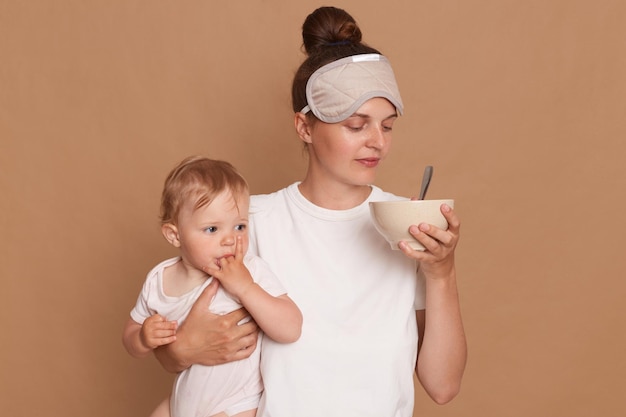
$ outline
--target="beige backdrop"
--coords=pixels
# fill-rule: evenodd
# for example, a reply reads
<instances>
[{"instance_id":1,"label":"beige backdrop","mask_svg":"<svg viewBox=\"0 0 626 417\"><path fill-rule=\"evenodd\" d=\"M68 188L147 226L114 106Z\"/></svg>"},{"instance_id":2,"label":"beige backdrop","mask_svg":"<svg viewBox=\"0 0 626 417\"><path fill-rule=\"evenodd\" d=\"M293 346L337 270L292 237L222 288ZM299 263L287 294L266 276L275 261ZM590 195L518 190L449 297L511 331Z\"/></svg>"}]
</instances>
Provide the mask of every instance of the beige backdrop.
<instances>
[{"instance_id":1,"label":"beige backdrop","mask_svg":"<svg viewBox=\"0 0 626 417\"><path fill-rule=\"evenodd\" d=\"M172 378L152 359L132 360L121 346L121 331L147 272L157 262L174 253L160 236L157 217L161 185L168 170L184 156L199 153L233 162L248 178L254 193L269 192L301 178L306 162L292 127L289 93L291 77L301 59L299 30L305 15L323 3L276 1L0 0L0 277L1 281L0 408L5 416L145 416L168 391ZM624 204L626 133L626 3L620 0L455 0L385 1L353 0L336 2L357 17L367 41L383 50L394 63L406 106L406 115L395 124L394 150L383 167L377 184L393 192L414 196L425 164L436 167L428 197L454 197L463 223L458 262L463 313L469 341L469 361L462 392L449 406L434 406L420 390L416 395L416 416L537 417L626 416L624 395L625 361Z\"/></svg>"}]
</instances>

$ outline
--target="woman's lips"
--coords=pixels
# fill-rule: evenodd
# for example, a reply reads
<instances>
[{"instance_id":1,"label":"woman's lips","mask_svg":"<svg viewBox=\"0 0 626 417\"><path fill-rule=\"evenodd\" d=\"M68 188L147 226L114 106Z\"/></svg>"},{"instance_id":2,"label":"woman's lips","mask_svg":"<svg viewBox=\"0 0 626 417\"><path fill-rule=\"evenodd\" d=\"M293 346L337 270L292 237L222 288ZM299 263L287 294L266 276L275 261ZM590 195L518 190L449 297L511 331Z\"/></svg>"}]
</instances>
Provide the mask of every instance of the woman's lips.
<instances>
[{"instance_id":1,"label":"woman's lips","mask_svg":"<svg viewBox=\"0 0 626 417\"><path fill-rule=\"evenodd\" d=\"M376 167L380 161L380 158L360 158L362 159L357 159L358 162L367 167L370 168Z\"/></svg>"}]
</instances>

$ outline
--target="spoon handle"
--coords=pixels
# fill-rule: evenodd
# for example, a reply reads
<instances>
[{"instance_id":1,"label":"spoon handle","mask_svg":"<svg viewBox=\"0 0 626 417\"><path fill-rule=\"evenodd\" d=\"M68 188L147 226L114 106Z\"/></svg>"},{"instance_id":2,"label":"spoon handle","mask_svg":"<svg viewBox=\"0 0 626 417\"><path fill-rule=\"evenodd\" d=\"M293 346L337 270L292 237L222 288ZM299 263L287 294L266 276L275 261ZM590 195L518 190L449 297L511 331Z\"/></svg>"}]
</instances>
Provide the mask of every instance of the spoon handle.
<instances>
[{"instance_id":1,"label":"spoon handle","mask_svg":"<svg viewBox=\"0 0 626 417\"><path fill-rule=\"evenodd\" d=\"M425 196L429 186L432 177L433 171L433 167L429 165L427 167L426 165L424 172L420 191L419 195L418 200L423 200Z\"/></svg>"}]
</instances>

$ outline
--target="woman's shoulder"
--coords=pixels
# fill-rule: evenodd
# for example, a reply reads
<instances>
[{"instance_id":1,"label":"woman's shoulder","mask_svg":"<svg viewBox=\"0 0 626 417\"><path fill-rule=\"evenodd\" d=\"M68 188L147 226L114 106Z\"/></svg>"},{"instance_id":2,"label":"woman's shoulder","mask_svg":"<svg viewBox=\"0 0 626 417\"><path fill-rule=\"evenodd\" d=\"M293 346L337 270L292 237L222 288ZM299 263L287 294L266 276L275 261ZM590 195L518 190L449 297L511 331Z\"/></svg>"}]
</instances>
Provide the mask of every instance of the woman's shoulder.
<instances>
[{"instance_id":1,"label":"woman's shoulder","mask_svg":"<svg viewBox=\"0 0 626 417\"><path fill-rule=\"evenodd\" d=\"M258 194L250 196L250 214L257 214L262 212L271 210L279 205L283 204L288 197L289 190L297 185L295 183L272 193L266 194Z\"/></svg>"}]
</instances>

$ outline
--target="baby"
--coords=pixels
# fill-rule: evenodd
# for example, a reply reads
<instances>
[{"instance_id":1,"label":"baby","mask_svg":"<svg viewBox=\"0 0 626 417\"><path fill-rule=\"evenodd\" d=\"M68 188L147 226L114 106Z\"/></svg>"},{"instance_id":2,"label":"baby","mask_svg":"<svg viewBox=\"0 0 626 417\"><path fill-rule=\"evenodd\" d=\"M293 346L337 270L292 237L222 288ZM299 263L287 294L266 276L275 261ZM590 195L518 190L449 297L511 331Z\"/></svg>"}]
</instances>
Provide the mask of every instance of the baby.
<instances>
[{"instance_id":1,"label":"baby","mask_svg":"<svg viewBox=\"0 0 626 417\"><path fill-rule=\"evenodd\" d=\"M156 348L175 341L177 325L185 319L195 301L212 280L218 279L220 286L209 310L216 314L224 314L244 307L266 336L280 343L295 342L301 334L302 314L281 284L263 260L255 256L246 254L248 246L248 231L249 189L246 181L229 163L196 156L187 158L171 171L165 182L162 195L161 212L162 233L168 242L179 249L179 256L162 262L150 271L123 334L123 344L133 357L145 357ZM170 399L164 400L153 413L151 417L187 417L192 416L221 417L254 417L263 387L259 368L261 335L255 350L249 358L216 366L193 365L177 375Z\"/></svg>"}]
</instances>

